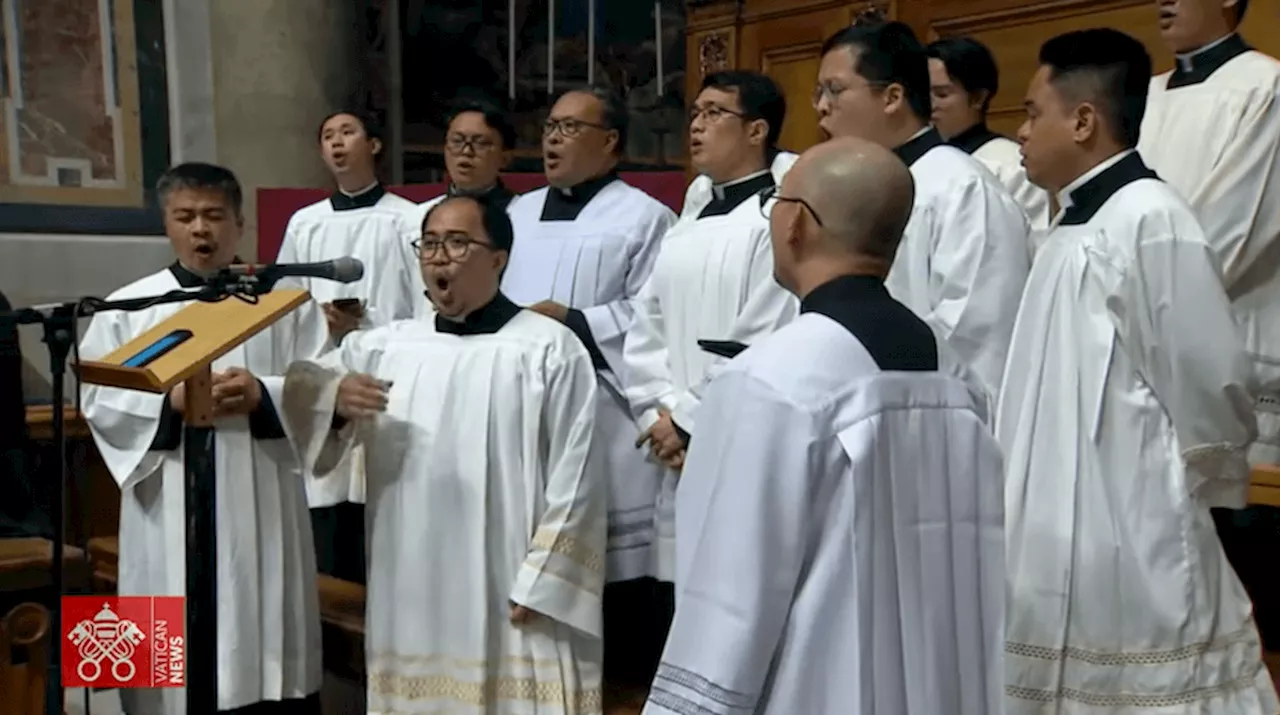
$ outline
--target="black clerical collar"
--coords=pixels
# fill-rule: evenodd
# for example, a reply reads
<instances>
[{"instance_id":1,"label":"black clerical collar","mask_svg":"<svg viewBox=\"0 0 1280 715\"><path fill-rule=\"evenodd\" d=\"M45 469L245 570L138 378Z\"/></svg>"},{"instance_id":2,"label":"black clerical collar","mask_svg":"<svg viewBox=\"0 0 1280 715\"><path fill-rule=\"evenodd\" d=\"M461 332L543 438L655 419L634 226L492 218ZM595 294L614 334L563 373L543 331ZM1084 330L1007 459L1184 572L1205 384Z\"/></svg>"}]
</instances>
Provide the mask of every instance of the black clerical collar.
<instances>
[{"instance_id":1,"label":"black clerical collar","mask_svg":"<svg viewBox=\"0 0 1280 715\"><path fill-rule=\"evenodd\" d=\"M1158 179L1157 174L1145 165L1137 151L1129 151L1125 156L1080 185L1068 191L1069 203L1062 201L1065 208L1059 225L1079 225L1087 223L1114 194L1130 183L1142 179Z\"/></svg>"},{"instance_id":2,"label":"black clerical collar","mask_svg":"<svg viewBox=\"0 0 1280 715\"><path fill-rule=\"evenodd\" d=\"M864 275L844 275L831 280L815 288L801 300L800 313L815 312L829 315L834 307L849 301L872 300L881 300L890 297L882 277Z\"/></svg>"},{"instance_id":3,"label":"black clerical collar","mask_svg":"<svg viewBox=\"0 0 1280 715\"><path fill-rule=\"evenodd\" d=\"M338 191L331 195L330 200L333 210L340 211L372 207L380 201L386 192L383 186L376 182L373 186L357 194L351 195Z\"/></svg>"},{"instance_id":4,"label":"black clerical collar","mask_svg":"<svg viewBox=\"0 0 1280 715\"><path fill-rule=\"evenodd\" d=\"M766 169L737 180L712 186L713 199L700 213L698 218L703 218L728 214L744 201L757 195L764 190L775 186L775 181L771 172Z\"/></svg>"},{"instance_id":5,"label":"black clerical collar","mask_svg":"<svg viewBox=\"0 0 1280 715\"><path fill-rule=\"evenodd\" d=\"M951 138L948 143L968 153L972 154L992 140L1002 137L999 134L992 132L984 122L980 122Z\"/></svg>"},{"instance_id":6,"label":"black clerical collar","mask_svg":"<svg viewBox=\"0 0 1280 715\"><path fill-rule=\"evenodd\" d=\"M476 199L483 203L505 210L515 196L499 179L494 185L484 190L476 191L461 189L450 181L445 194L450 197L461 196L468 196Z\"/></svg>"},{"instance_id":7,"label":"black clerical collar","mask_svg":"<svg viewBox=\"0 0 1280 715\"><path fill-rule=\"evenodd\" d=\"M435 317L436 332L459 335L475 335L496 333L520 312L520 308L499 291L489 303L467 315L462 321L451 320L437 313Z\"/></svg>"},{"instance_id":8,"label":"black clerical collar","mask_svg":"<svg viewBox=\"0 0 1280 715\"><path fill-rule=\"evenodd\" d=\"M187 289L201 287L207 285L207 279L192 271L184 266L180 262L176 261L169 266L169 270L178 283L180 287ZM232 259L231 264L240 264L244 262L237 256Z\"/></svg>"},{"instance_id":9,"label":"black clerical collar","mask_svg":"<svg viewBox=\"0 0 1280 715\"><path fill-rule=\"evenodd\" d=\"M1252 49L1239 34L1234 33L1195 52L1177 55L1175 70L1168 79L1167 90L1201 83L1208 79L1212 74L1232 59Z\"/></svg>"},{"instance_id":10,"label":"black clerical collar","mask_svg":"<svg viewBox=\"0 0 1280 715\"><path fill-rule=\"evenodd\" d=\"M895 148L895 152L909 167L929 151L944 144L942 139L936 128L929 126L903 144Z\"/></svg>"},{"instance_id":11,"label":"black clerical collar","mask_svg":"<svg viewBox=\"0 0 1280 715\"><path fill-rule=\"evenodd\" d=\"M596 195L607 186L619 178L616 171L611 171L603 176L588 180L572 187L564 189L549 187L541 217L542 221L573 221Z\"/></svg>"},{"instance_id":12,"label":"black clerical collar","mask_svg":"<svg viewBox=\"0 0 1280 715\"><path fill-rule=\"evenodd\" d=\"M814 289L801 300L800 312L821 314L840 325L856 337L883 371L936 371L938 367L937 341L931 329L903 305L891 296L880 277L864 275L844 275L831 280Z\"/></svg>"}]
</instances>

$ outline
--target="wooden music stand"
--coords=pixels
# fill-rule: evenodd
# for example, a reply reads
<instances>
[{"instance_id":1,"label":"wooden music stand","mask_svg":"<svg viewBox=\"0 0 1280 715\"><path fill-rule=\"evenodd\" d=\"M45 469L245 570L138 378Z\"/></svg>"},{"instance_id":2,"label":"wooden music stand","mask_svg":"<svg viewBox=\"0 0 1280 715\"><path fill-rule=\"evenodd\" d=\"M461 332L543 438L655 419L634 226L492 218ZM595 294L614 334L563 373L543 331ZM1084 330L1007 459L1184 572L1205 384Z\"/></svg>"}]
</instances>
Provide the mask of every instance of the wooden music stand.
<instances>
[{"instance_id":1,"label":"wooden music stand","mask_svg":"<svg viewBox=\"0 0 1280 715\"><path fill-rule=\"evenodd\" d=\"M1256 465L1252 470L1248 501L1250 505L1263 505L1275 507L1280 507L1280 465Z\"/></svg>"},{"instance_id":2,"label":"wooden music stand","mask_svg":"<svg viewBox=\"0 0 1280 715\"><path fill-rule=\"evenodd\" d=\"M214 405L212 394L212 363L266 328L309 299L307 290L281 289L256 296L256 303L233 297L216 302L195 302L98 361L83 361L78 365L81 383L163 394L185 384L183 441L185 474L186 566L187 712L191 715L213 715L217 709L217 624L216 543ZM192 336L142 367L128 367L123 364L175 331L190 331Z\"/></svg>"}]
</instances>

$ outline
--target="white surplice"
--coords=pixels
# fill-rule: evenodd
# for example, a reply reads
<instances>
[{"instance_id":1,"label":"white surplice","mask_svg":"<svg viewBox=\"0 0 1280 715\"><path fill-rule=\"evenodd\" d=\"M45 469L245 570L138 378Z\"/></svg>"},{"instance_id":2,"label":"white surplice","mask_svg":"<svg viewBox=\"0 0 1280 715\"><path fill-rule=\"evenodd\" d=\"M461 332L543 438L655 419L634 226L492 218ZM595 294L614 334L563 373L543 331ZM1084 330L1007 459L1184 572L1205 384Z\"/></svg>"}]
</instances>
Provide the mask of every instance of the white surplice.
<instances>
[{"instance_id":1,"label":"white surplice","mask_svg":"<svg viewBox=\"0 0 1280 715\"><path fill-rule=\"evenodd\" d=\"M626 336L624 350L627 373L627 399L642 431L658 421L660 408L670 412L675 423L691 435L696 433L695 415L707 384L729 360L701 349L698 340L730 341L749 345L792 320L799 309L795 298L776 283L769 225L756 196L750 196L726 213L703 216L687 212L664 236L654 270L636 302L635 320ZM657 504L657 578L666 581L674 580L675 496L680 474L665 469ZM775 162L774 184L778 183L794 161ZM700 202L704 209L711 203L707 200Z\"/></svg>"},{"instance_id":2,"label":"white surplice","mask_svg":"<svg viewBox=\"0 0 1280 715\"><path fill-rule=\"evenodd\" d=\"M321 473L340 458L358 430L365 449L370 557L366 621L368 713L479 715L599 714L607 487L584 476L594 423L596 380L588 352L569 330L550 319L508 304L514 316L491 333L464 335L438 332L435 319L417 319L354 334L320 363L298 363L289 372L284 413L303 460ZM386 412L369 422L330 431L339 375L350 369L392 382ZM521 627L510 624L510 600L543 614Z\"/></svg>"},{"instance_id":3,"label":"white surplice","mask_svg":"<svg viewBox=\"0 0 1280 715\"><path fill-rule=\"evenodd\" d=\"M1191 55L1179 57L1176 70L1152 78L1138 147L1145 161L1192 205L1222 268L1224 283L1260 381L1258 408L1259 438L1250 456L1254 463L1280 463L1280 161L1280 61L1248 48L1236 34Z\"/></svg>"},{"instance_id":4,"label":"white surplice","mask_svg":"<svg viewBox=\"0 0 1280 715\"><path fill-rule=\"evenodd\" d=\"M1126 152L1094 168L1059 196L1064 209L1035 262L1018 318L997 415L997 433L1006 455L1006 507L1009 583L1006 712L1010 715L1116 715L1148 711L1169 715L1229 715L1278 713L1280 705L1265 667L1249 600L1223 552L1208 508L1240 504L1250 476L1244 449L1255 434L1250 363L1237 334L1212 253L1187 203L1145 167L1136 153Z\"/></svg>"},{"instance_id":5,"label":"white surplice","mask_svg":"<svg viewBox=\"0 0 1280 715\"><path fill-rule=\"evenodd\" d=\"M1025 169L1022 165L1019 144L1005 137L995 137L970 155L976 159L992 172L1015 200L1024 210L1030 222L1030 230L1034 233L1047 230L1050 220L1050 198L1048 192L1033 184L1027 178Z\"/></svg>"},{"instance_id":6,"label":"white surplice","mask_svg":"<svg viewBox=\"0 0 1280 715\"><path fill-rule=\"evenodd\" d=\"M222 417L215 421L218 624L218 710L227 710L262 701L302 698L319 691L322 675L320 629L315 557L303 479L288 440L252 438L247 416ZM184 450L152 451L166 396L84 384L81 395L84 413L104 462L121 487L119 595L185 595ZM283 376L291 361L318 356L328 345L328 330L317 306L309 301L213 363L214 371L241 366L256 376L265 388L263 395L278 408L282 403ZM184 304L168 304L137 312L105 312L94 316L79 348L81 359L98 359L181 310ZM181 715L186 712L183 689L129 690L121 694L130 715ZM180 287L174 273L168 268L115 291L110 300L160 295Z\"/></svg>"},{"instance_id":7,"label":"white surplice","mask_svg":"<svg viewBox=\"0 0 1280 715\"><path fill-rule=\"evenodd\" d=\"M1029 222L1022 209L988 169L958 148L943 144L935 129L927 128L896 150L908 165L915 183L915 199L911 215L886 284L892 293L921 317L975 373L994 400L998 392L1011 332L1030 263Z\"/></svg>"},{"instance_id":8,"label":"white surplice","mask_svg":"<svg viewBox=\"0 0 1280 715\"><path fill-rule=\"evenodd\" d=\"M365 273L359 281L345 284L330 280L302 277L289 279L310 292L318 304L345 298L365 300L366 315L361 327L365 329L413 316L417 304L426 302L421 289L418 263L410 245L420 232L414 223L418 205L376 185L365 193L354 196L339 194L300 209L290 218L277 259L278 263L319 262L347 256L361 260ZM323 479L308 479L306 485L309 505L312 509L333 506L344 502L363 503L365 498L364 477L352 463L332 472Z\"/></svg>"},{"instance_id":9,"label":"white surplice","mask_svg":"<svg viewBox=\"0 0 1280 715\"><path fill-rule=\"evenodd\" d=\"M644 714L717 715L991 715L1001 711L1004 580L1003 499L1000 452L964 382L937 372L882 372L862 342L828 315L808 312L734 359L709 387L684 469L677 508L678 560L675 620Z\"/></svg>"},{"instance_id":10,"label":"white surplice","mask_svg":"<svg viewBox=\"0 0 1280 715\"><path fill-rule=\"evenodd\" d=\"M502 291L518 304L527 305L550 299L577 311L571 324L605 361L600 366L596 434L590 466L592 474L608 482L610 498L609 517L608 581L613 582L654 575L654 510L663 470L633 445L639 432L623 393L626 373L622 352L624 336L632 321L633 302L650 275L662 237L675 220L674 212L647 194L615 178L589 197L573 220L543 220L544 209L554 188L544 187L515 199L509 209L515 231L515 243L502 283Z\"/></svg>"},{"instance_id":11,"label":"white surplice","mask_svg":"<svg viewBox=\"0 0 1280 715\"><path fill-rule=\"evenodd\" d=\"M1022 165L1020 149L1018 143L992 131L983 123L979 123L951 138L948 143L966 152L993 173L1004 187L1020 206L1029 219L1033 251L1051 221L1050 193L1030 182Z\"/></svg>"}]
</instances>

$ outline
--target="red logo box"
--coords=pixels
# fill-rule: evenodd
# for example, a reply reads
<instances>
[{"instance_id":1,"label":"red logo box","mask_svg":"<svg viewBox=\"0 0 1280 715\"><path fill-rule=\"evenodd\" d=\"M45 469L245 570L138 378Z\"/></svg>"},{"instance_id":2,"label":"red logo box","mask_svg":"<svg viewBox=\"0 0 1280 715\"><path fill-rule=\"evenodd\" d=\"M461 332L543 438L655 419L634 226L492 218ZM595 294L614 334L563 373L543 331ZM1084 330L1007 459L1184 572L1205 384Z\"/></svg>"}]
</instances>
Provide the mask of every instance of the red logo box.
<instances>
[{"instance_id":1,"label":"red logo box","mask_svg":"<svg viewBox=\"0 0 1280 715\"><path fill-rule=\"evenodd\" d=\"M137 688L185 687L185 597L166 597L65 596L61 599L62 617L62 678L64 687Z\"/></svg>"}]
</instances>

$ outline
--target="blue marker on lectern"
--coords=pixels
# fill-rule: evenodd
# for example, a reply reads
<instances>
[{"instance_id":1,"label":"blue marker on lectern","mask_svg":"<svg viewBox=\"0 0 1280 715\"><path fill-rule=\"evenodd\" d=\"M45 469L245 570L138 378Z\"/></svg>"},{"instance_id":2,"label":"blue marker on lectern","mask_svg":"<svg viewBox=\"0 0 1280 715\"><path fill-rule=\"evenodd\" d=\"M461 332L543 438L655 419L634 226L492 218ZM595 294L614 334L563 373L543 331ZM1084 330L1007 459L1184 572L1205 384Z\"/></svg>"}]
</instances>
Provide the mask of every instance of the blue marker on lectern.
<instances>
[{"instance_id":1,"label":"blue marker on lectern","mask_svg":"<svg viewBox=\"0 0 1280 715\"><path fill-rule=\"evenodd\" d=\"M144 367L172 350L179 345L192 337L192 331L184 329L180 329L172 332L158 340L154 343L128 359L123 363L123 367L138 368Z\"/></svg>"}]
</instances>

